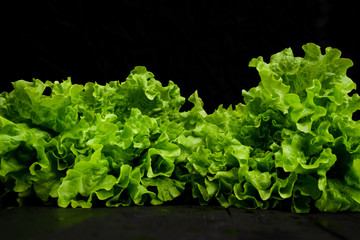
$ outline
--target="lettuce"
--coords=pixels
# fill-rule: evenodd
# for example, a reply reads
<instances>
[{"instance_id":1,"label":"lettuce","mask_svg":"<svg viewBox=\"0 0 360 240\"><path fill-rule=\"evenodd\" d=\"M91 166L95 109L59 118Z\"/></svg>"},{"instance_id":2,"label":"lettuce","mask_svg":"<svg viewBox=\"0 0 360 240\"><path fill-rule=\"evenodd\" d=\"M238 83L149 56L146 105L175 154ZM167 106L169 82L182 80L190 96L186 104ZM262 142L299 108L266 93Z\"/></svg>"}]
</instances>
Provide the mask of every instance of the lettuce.
<instances>
[{"instance_id":1,"label":"lettuce","mask_svg":"<svg viewBox=\"0 0 360 240\"><path fill-rule=\"evenodd\" d=\"M13 83L14 90L0 94L0 200L5 207L14 197L20 205L28 204L32 198L45 205L56 204L60 207L87 208L98 206L112 207L149 204L157 205L173 201L177 198L183 203L195 199L200 205L219 204L224 207L231 207L291 210L295 212L326 211L360 211L360 121L353 120L353 114L360 109L360 96L354 92L356 85L345 73L353 64L351 60L340 57L341 51L328 47L323 55L319 46L310 43L303 46L305 57L295 57L290 48L273 55L268 64L260 57L251 60L249 66L256 68L260 76L260 82L258 86L242 92L244 102L225 109L222 105L209 115L203 108L204 104L196 90L188 99L194 106L186 112L181 109L186 100L180 93L178 86L171 81L165 87L144 67L135 67L124 82L113 81L103 85L89 82L84 85L73 84L69 78L61 82L42 81L35 79L31 82L20 80Z\"/></svg>"}]
</instances>

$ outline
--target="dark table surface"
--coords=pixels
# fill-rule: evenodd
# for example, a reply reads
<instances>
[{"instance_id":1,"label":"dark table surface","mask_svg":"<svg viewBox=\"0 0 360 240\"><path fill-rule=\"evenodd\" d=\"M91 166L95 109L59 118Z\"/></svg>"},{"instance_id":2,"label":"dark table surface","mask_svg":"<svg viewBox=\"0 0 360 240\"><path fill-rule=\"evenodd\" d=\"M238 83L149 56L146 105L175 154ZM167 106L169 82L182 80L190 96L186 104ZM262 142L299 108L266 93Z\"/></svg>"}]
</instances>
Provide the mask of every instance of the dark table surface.
<instances>
[{"instance_id":1,"label":"dark table surface","mask_svg":"<svg viewBox=\"0 0 360 240\"><path fill-rule=\"evenodd\" d=\"M290 239L314 239L319 240L324 239L328 240L337 239L359 239L360 213L321 213L299 214L269 210L248 210L233 208L226 209L212 206L147 206L141 207L102 208L84 209L65 209L53 207L26 207L0 210L0 233L1 239L20 239L24 240L31 239L85 239L89 240L94 239L180 239Z\"/></svg>"}]
</instances>

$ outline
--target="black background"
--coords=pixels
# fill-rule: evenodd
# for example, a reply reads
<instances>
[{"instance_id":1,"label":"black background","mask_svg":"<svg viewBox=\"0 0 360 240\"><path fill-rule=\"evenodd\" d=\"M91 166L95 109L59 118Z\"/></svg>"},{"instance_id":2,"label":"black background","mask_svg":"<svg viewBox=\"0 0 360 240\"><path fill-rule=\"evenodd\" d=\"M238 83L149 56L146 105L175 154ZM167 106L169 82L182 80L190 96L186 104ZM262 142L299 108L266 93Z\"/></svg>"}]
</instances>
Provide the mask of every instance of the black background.
<instances>
[{"instance_id":1,"label":"black background","mask_svg":"<svg viewBox=\"0 0 360 240\"><path fill-rule=\"evenodd\" d=\"M210 113L222 103L225 107L242 101L241 90L258 85L260 79L255 69L247 67L249 62L254 57L263 56L267 62L271 55L291 46L296 56L303 56L302 45L312 42L321 46L323 50L329 46L340 49L343 57L353 59L354 65L347 73L359 86L360 68L359 29L356 16L358 9L355 1L306 0L298 1L242 1L238 0L220 1L87 1L74 0L68 3L61 1L15 1L2 10L7 14L4 23L2 38L6 41L3 45L2 83L1 92L13 89L10 82L22 79L61 80L71 76L73 83L83 83L94 80L102 84L114 80L124 80L134 67L139 65L146 66L165 86L171 79L179 86L184 97L188 97L197 89L205 104L205 109Z\"/></svg>"}]
</instances>

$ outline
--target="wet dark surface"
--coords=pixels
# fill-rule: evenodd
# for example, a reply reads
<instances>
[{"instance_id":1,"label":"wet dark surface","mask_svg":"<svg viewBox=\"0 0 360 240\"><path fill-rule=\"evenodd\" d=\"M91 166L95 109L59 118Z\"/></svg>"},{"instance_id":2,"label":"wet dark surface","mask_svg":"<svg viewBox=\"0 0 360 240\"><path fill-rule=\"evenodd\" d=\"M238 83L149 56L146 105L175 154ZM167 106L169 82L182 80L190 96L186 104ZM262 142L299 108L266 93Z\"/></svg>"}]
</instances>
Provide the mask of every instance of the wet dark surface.
<instances>
[{"instance_id":1,"label":"wet dark surface","mask_svg":"<svg viewBox=\"0 0 360 240\"><path fill-rule=\"evenodd\" d=\"M100 208L88 209L65 209L53 207L29 207L0 210L0 227L2 239L68 239L145 239L254 239L320 239L358 239L358 229L360 225L360 213L322 213L300 214L268 210L248 210L233 208L225 209L220 207L204 206L151 206L145 207Z\"/></svg>"}]
</instances>

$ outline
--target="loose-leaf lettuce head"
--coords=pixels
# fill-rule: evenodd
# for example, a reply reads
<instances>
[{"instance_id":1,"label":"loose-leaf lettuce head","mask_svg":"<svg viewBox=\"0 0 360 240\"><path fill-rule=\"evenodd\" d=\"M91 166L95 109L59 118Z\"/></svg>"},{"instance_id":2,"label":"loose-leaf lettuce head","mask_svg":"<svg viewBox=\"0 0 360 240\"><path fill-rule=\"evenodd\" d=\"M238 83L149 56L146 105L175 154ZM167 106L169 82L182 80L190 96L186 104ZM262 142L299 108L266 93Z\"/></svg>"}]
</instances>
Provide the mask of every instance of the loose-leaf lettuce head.
<instances>
[{"instance_id":1,"label":"loose-leaf lettuce head","mask_svg":"<svg viewBox=\"0 0 360 240\"><path fill-rule=\"evenodd\" d=\"M41 201L45 202L56 199L60 207L91 207L97 199L106 201L108 206L136 204L144 204L147 199L153 198L153 202L162 200L155 198L156 194L147 190L140 180L146 172L149 176L163 175L169 177L174 169L174 162L180 151L179 147L171 142L178 136L181 126L174 120L178 118L179 110L185 99L180 94L179 88L171 81L165 86L155 79L153 74L142 67L136 67L124 82L114 81L103 85L88 82L84 85L72 84L70 78L64 81L45 82L35 79L31 82L21 80L13 83L14 91L1 93L0 124L0 169L1 179L7 191L16 191L19 195L19 201L34 192ZM152 160L148 167L141 159L147 155Z\"/></svg>"},{"instance_id":2,"label":"loose-leaf lettuce head","mask_svg":"<svg viewBox=\"0 0 360 240\"><path fill-rule=\"evenodd\" d=\"M313 204L322 211L352 210L357 211L359 206L356 201L360 187L358 179L355 174L360 140L359 129L359 122L353 121L352 116L354 112L360 109L358 100L359 96L355 93L350 95L351 91L355 89L356 85L346 74L347 69L353 64L351 60L344 58L340 58L341 51L328 47L323 55L319 46L310 43L303 46L305 54L304 58L294 57L290 48L272 56L269 63L264 62L262 57L252 60L249 65L258 69L261 80L259 86L243 92L245 104L239 107L243 113L236 131L238 140L244 144L266 152L273 152L275 167L270 172L282 172L296 174L298 179L294 185L291 196L293 209L298 212L309 211ZM310 179L318 187L312 187L307 183ZM272 186L277 182L275 176Z\"/></svg>"}]
</instances>

